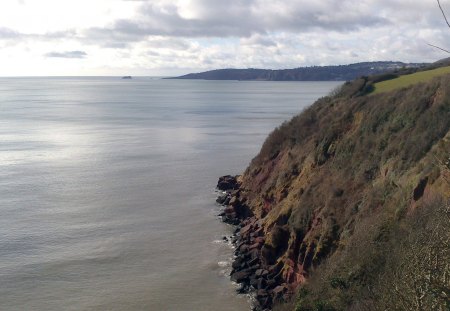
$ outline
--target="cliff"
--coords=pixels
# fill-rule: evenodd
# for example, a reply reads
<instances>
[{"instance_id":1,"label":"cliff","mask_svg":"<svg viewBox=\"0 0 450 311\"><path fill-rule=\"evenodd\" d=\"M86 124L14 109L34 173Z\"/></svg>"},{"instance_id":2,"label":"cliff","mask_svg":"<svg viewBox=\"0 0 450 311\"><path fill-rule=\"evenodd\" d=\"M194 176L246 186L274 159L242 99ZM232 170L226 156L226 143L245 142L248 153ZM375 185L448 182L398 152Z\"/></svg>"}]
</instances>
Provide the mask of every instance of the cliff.
<instances>
[{"instance_id":1,"label":"cliff","mask_svg":"<svg viewBox=\"0 0 450 311\"><path fill-rule=\"evenodd\" d=\"M242 284L240 292L254 291L256 298L255 309L304 310L448 310L449 306L450 282L450 183L450 75L440 75L423 82L389 92L369 93L377 84L378 78L366 78L347 83L333 95L322 98L310 107L273 131L242 176L221 178L219 188L228 192L217 200L225 205L223 220L238 225L234 239L236 246L236 259L233 265L232 279Z\"/></svg>"},{"instance_id":2,"label":"cliff","mask_svg":"<svg viewBox=\"0 0 450 311\"><path fill-rule=\"evenodd\" d=\"M291 69L270 70L268 69L256 69L252 68L246 69L220 69L197 73L193 73L169 79L191 79L214 80L247 80L270 81L345 81L352 80L361 76L375 75L384 73L389 71L398 70L412 69L424 67L427 64L417 63L408 63L385 61L367 62L335 66L321 66L303 67Z\"/></svg>"}]
</instances>

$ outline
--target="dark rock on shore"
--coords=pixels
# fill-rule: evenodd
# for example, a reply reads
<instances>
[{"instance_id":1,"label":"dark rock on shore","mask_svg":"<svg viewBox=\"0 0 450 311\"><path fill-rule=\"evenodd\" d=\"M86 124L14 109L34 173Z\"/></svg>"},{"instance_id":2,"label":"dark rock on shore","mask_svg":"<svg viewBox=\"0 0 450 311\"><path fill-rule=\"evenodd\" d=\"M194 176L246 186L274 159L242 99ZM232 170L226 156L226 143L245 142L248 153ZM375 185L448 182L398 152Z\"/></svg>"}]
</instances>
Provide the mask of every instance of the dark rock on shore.
<instances>
[{"instance_id":1,"label":"dark rock on shore","mask_svg":"<svg viewBox=\"0 0 450 311\"><path fill-rule=\"evenodd\" d=\"M225 193L223 194L218 196L216 200L216 202L220 204L225 205L229 204L229 202L231 198L230 194L229 193Z\"/></svg>"},{"instance_id":2,"label":"dark rock on shore","mask_svg":"<svg viewBox=\"0 0 450 311\"><path fill-rule=\"evenodd\" d=\"M285 248L283 241L286 235L284 228L278 227L273 229L273 237L277 248L273 248L271 245L265 244L264 228L262 227L261 223L252 213L240 197L239 188L239 183L236 177L228 175L220 178L218 184L218 189L226 192L218 197L216 201L224 206L224 210L220 215L223 221L236 227L233 235L230 239L235 247L235 258L232 264L232 270L230 274L231 280L241 285L236 290L237 293L242 294L252 293L255 299L253 310L258 311L271 310L273 303L287 298L291 291L280 276L283 264L281 262L277 263L276 258L279 248Z\"/></svg>"},{"instance_id":3,"label":"dark rock on shore","mask_svg":"<svg viewBox=\"0 0 450 311\"><path fill-rule=\"evenodd\" d=\"M239 188L238 182L237 179L238 176L235 176L228 175L220 177L217 185L217 189L220 190L224 191L231 190L235 190Z\"/></svg>"}]
</instances>

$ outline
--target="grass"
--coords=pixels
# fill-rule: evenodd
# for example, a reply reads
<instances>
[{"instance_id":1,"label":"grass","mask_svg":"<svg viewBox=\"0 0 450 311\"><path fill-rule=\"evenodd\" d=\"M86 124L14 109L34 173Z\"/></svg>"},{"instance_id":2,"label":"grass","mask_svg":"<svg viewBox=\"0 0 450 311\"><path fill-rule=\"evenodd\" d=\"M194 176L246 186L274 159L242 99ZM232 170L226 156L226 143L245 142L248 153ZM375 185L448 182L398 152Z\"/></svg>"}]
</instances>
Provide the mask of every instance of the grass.
<instances>
[{"instance_id":1,"label":"grass","mask_svg":"<svg viewBox=\"0 0 450 311\"><path fill-rule=\"evenodd\" d=\"M413 74L401 76L395 79L384 81L374 84L375 89L372 94L375 94L387 92L404 87L406 87L420 82L424 82L428 81L437 76L438 76L450 73L450 66L446 67L443 67L432 70L425 71L419 72Z\"/></svg>"}]
</instances>

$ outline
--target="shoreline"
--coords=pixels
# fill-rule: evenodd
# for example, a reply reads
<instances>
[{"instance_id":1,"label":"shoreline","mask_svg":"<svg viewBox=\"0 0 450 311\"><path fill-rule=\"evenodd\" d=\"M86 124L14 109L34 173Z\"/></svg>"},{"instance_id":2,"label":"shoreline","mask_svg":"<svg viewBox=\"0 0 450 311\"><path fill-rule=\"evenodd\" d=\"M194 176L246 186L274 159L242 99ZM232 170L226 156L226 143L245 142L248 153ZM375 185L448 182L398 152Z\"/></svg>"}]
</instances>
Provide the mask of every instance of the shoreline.
<instances>
[{"instance_id":1,"label":"shoreline","mask_svg":"<svg viewBox=\"0 0 450 311\"><path fill-rule=\"evenodd\" d=\"M218 196L216 202L222 206L223 210L219 215L221 218L222 222L232 225L235 229L231 237L224 237L224 240L229 239L235 249L234 256L231 267L230 280L239 285L236 291L238 294L249 295L253 296L253 303L251 307L253 311L262 311L271 310L274 303L287 301L293 295L293 288L284 282L282 275L283 261L275 262L274 256L271 252L265 245L264 229L260 220L255 217L248 206L244 204L245 198L241 197L240 187L241 185L240 176L233 176L227 175L219 178L217 186L217 190L222 191Z\"/></svg>"}]
</instances>

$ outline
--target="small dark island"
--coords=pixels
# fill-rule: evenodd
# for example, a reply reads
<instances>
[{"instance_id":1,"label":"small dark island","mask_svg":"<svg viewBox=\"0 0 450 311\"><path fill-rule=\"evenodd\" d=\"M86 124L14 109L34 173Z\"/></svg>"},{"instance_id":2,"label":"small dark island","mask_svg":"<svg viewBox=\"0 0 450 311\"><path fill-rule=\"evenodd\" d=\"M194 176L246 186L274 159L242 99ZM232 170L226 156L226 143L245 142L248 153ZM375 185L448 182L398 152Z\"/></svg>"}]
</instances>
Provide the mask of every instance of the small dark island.
<instances>
[{"instance_id":1,"label":"small dark island","mask_svg":"<svg viewBox=\"0 0 450 311\"><path fill-rule=\"evenodd\" d=\"M132 76L123 76L122 79L132 79Z\"/></svg>"}]
</instances>

